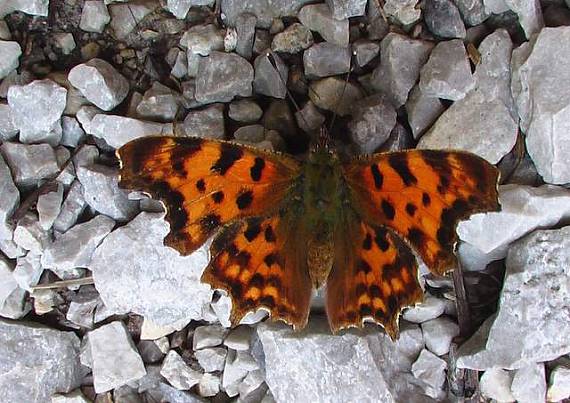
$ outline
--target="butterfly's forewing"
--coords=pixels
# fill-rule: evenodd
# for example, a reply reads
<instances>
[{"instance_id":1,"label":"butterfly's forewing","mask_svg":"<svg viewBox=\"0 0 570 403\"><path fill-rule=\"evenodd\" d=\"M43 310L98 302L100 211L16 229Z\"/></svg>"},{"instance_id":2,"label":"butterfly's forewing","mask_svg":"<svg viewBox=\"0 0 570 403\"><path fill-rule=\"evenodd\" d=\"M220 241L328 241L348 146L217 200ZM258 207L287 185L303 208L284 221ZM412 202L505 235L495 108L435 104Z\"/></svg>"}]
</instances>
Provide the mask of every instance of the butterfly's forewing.
<instances>
[{"instance_id":1,"label":"butterfly's forewing","mask_svg":"<svg viewBox=\"0 0 570 403\"><path fill-rule=\"evenodd\" d=\"M161 200L167 208L166 218L170 225L170 231L164 242L184 255L194 251L222 226L236 219L270 214L271 210L279 207L294 179L299 173L299 164L291 158L270 153L255 149L226 142L196 138L158 137L145 137L131 141L117 151L121 161L120 186L127 189L144 191Z\"/></svg>"},{"instance_id":2,"label":"butterfly's forewing","mask_svg":"<svg viewBox=\"0 0 570 403\"><path fill-rule=\"evenodd\" d=\"M416 260L408 246L404 243L389 229L364 222L355 214L345 211L335 238L335 255L334 264L326 286L326 307L330 326L333 332L349 327L363 327L363 319L369 319L383 326L388 334L395 340L398 335L397 317L402 308L421 301L423 293L418 282Z\"/></svg>"},{"instance_id":3,"label":"butterfly's forewing","mask_svg":"<svg viewBox=\"0 0 570 403\"><path fill-rule=\"evenodd\" d=\"M297 328L302 328L307 324L311 294L311 283L308 274L305 239L297 233L298 219L290 214L272 216L265 218L249 218L235 223L223 229L212 245L212 260L202 276L202 280L210 284L215 288L226 290L231 297L233 303L230 319L232 325L237 325L246 313L263 307L270 312L272 320L281 320Z\"/></svg>"},{"instance_id":4,"label":"butterfly's forewing","mask_svg":"<svg viewBox=\"0 0 570 403\"><path fill-rule=\"evenodd\" d=\"M455 151L414 150L410 151L381 154L355 159L343 167L345 176L355 208L361 213L367 222L391 228L414 248L433 273L442 274L455 266L454 246L457 240L456 227L458 222L477 212L498 210L497 187L499 172L495 167L483 159L470 153Z\"/></svg>"}]
</instances>

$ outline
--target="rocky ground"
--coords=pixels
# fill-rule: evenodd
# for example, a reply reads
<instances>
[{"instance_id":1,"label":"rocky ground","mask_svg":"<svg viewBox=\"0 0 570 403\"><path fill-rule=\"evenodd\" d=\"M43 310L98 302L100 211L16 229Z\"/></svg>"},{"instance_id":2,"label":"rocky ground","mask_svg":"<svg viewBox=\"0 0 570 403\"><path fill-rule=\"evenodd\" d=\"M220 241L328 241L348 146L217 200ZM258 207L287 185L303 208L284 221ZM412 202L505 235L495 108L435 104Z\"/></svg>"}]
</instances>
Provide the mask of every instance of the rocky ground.
<instances>
[{"instance_id":1,"label":"rocky ground","mask_svg":"<svg viewBox=\"0 0 570 403\"><path fill-rule=\"evenodd\" d=\"M371 401L391 402L474 401L525 402L562 401L570 396L570 233L570 117L570 0L328 0L324 3L308 0L5 0L0 3L0 395L5 402L237 402ZM399 342L393 343L377 326L332 336L317 302L308 328L300 333L265 321L263 312L248 315L240 327L229 329L230 299L198 281L209 257L206 247L185 258L162 244L168 230L161 204L137 194L118 189L118 164L113 151L133 138L162 133L232 139L264 148L302 154L316 129L332 119L334 109L338 113L332 133L345 149L362 153L410 148L451 148L472 151L500 167L502 212L476 215L458 226L460 266L454 279L422 275L427 295L424 304L404 312ZM286 98L286 84L295 101Z\"/></svg>"}]
</instances>

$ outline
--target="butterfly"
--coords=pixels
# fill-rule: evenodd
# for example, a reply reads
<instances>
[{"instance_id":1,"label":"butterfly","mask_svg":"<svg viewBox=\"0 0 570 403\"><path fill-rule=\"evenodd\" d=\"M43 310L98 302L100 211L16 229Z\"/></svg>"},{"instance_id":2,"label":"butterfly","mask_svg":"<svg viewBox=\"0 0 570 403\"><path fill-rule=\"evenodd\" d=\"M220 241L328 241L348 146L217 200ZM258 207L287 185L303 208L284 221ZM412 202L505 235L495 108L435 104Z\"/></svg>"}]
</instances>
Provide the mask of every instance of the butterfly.
<instances>
[{"instance_id":1,"label":"butterfly","mask_svg":"<svg viewBox=\"0 0 570 403\"><path fill-rule=\"evenodd\" d=\"M422 301L423 292L418 281L418 267L413 250L421 257L432 273L442 275L455 266L456 223L474 213L498 210L497 187L499 171L479 156L459 151L413 150L349 157L337 152L324 129L304 160L290 156L224 141L189 137L145 137L133 140L117 151L121 163L119 184L122 188L146 192L164 203L170 231L163 242L184 255L190 254L215 235L211 248L211 259L202 276L202 281L227 292L232 301L231 322L235 327L248 312L263 308L269 312L272 320L281 320L300 330L307 324L313 290L325 286L326 311L332 332L351 327L363 327L366 320L382 325L392 339L398 338L398 318L401 310Z\"/></svg>"}]
</instances>

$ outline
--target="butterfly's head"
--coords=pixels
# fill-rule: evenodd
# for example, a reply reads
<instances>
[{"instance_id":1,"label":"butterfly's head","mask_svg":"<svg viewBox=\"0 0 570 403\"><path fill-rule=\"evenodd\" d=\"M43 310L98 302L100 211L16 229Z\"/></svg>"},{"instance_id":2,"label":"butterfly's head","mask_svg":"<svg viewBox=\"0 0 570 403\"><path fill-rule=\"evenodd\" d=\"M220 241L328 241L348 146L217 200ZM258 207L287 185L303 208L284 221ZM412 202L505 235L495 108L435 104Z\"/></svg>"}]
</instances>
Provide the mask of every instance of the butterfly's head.
<instances>
[{"instance_id":1,"label":"butterfly's head","mask_svg":"<svg viewBox=\"0 0 570 403\"><path fill-rule=\"evenodd\" d=\"M330 136L328 131L326 127L322 126L319 132L319 136L312 144L310 148L310 154L309 158L312 162L319 163L327 162L328 163L338 160L338 157L334 146L334 142Z\"/></svg>"}]
</instances>

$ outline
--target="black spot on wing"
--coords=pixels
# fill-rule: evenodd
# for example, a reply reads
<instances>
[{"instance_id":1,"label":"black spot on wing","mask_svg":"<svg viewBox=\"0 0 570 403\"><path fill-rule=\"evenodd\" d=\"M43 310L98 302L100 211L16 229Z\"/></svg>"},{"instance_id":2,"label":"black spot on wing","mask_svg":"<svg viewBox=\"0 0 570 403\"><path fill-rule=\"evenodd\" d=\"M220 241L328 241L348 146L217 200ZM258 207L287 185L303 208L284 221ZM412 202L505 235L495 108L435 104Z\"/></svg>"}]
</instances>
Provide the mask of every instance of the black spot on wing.
<instances>
[{"instance_id":1,"label":"black spot on wing","mask_svg":"<svg viewBox=\"0 0 570 403\"><path fill-rule=\"evenodd\" d=\"M221 203L224 199L224 195L223 191L217 191L212 194L212 200L217 204Z\"/></svg>"},{"instance_id":2,"label":"black spot on wing","mask_svg":"<svg viewBox=\"0 0 570 403\"><path fill-rule=\"evenodd\" d=\"M204 234L209 234L221 225L221 217L218 215L213 213L205 216L200 219L200 223L201 229Z\"/></svg>"},{"instance_id":3,"label":"black spot on wing","mask_svg":"<svg viewBox=\"0 0 570 403\"><path fill-rule=\"evenodd\" d=\"M253 193L251 190L247 190L241 192L236 199L236 204L239 210L241 210L245 209L249 207L253 201Z\"/></svg>"},{"instance_id":4,"label":"black spot on wing","mask_svg":"<svg viewBox=\"0 0 570 403\"><path fill-rule=\"evenodd\" d=\"M389 249L390 245L390 244L387 239L387 230L380 228L375 229L376 235L374 240L376 245L378 246L381 251L385 252Z\"/></svg>"},{"instance_id":5,"label":"black spot on wing","mask_svg":"<svg viewBox=\"0 0 570 403\"><path fill-rule=\"evenodd\" d=\"M372 238L370 234L368 233L367 233L364 240L363 239L362 248L365 250L370 250L372 247Z\"/></svg>"},{"instance_id":6,"label":"black spot on wing","mask_svg":"<svg viewBox=\"0 0 570 403\"><path fill-rule=\"evenodd\" d=\"M358 283L355 289L356 296L360 296L367 293L367 288L365 284L363 283Z\"/></svg>"},{"instance_id":7,"label":"black spot on wing","mask_svg":"<svg viewBox=\"0 0 570 403\"><path fill-rule=\"evenodd\" d=\"M279 262L279 257L276 253L272 252L273 253L270 253L264 257L264 263L269 267L270 267L274 264Z\"/></svg>"},{"instance_id":8,"label":"black spot on wing","mask_svg":"<svg viewBox=\"0 0 570 403\"><path fill-rule=\"evenodd\" d=\"M266 241L271 243L276 241L276 237L271 225L268 225L265 230L264 232L264 236Z\"/></svg>"},{"instance_id":9,"label":"black spot on wing","mask_svg":"<svg viewBox=\"0 0 570 403\"><path fill-rule=\"evenodd\" d=\"M372 310L371 306L366 304L361 304L360 307L359 312L360 310L360 315L363 317L367 317L372 315Z\"/></svg>"},{"instance_id":10,"label":"black spot on wing","mask_svg":"<svg viewBox=\"0 0 570 403\"><path fill-rule=\"evenodd\" d=\"M440 221L442 226L438 230L436 234L438 240L443 247L448 248L452 247L456 237L455 228L458 221L469 216L469 205L464 199L456 199L450 207L443 209L441 213L441 217Z\"/></svg>"},{"instance_id":11,"label":"black spot on wing","mask_svg":"<svg viewBox=\"0 0 570 403\"><path fill-rule=\"evenodd\" d=\"M198 138L176 138L175 140L176 146L172 148L172 151L170 157L171 162L174 169L178 174L185 176L187 175L185 168L185 161L189 159L202 149L203 140Z\"/></svg>"},{"instance_id":12,"label":"black spot on wing","mask_svg":"<svg viewBox=\"0 0 570 403\"><path fill-rule=\"evenodd\" d=\"M252 220L248 220L248 225L246 230L244 233L244 235L248 241L249 242L251 242L256 239L259 234L261 230L260 220L256 219L250 219Z\"/></svg>"},{"instance_id":13,"label":"black spot on wing","mask_svg":"<svg viewBox=\"0 0 570 403\"><path fill-rule=\"evenodd\" d=\"M263 170L265 167L265 163L264 159L261 158L256 156L254 164L251 168L250 171L250 175L253 181L258 181L261 179Z\"/></svg>"},{"instance_id":14,"label":"black spot on wing","mask_svg":"<svg viewBox=\"0 0 570 403\"><path fill-rule=\"evenodd\" d=\"M167 218L170 223L172 232L177 232L183 229L188 224L188 216L185 209L183 208L184 200L184 196L178 191L171 188L167 182L163 181L159 181L152 185L151 191L155 196L163 201L167 208Z\"/></svg>"},{"instance_id":15,"label":"black spot on wing","mask_svg":"<svg viewBox=\"0 0 570 403\"><path fill-rule=\"evenodd\" d=\"M412 217L414 216L417 209L417 207L412 203L407 203L405 207L405 209L407 213L410 217Z\"/></svg>"},{"instance_id":16,"label":"black spot on wing","mask_svg":"<svg viewBox=\"0 0 570 403\"><path fill-rule=\"evenodd\" d=\"M408 161L408 154L404 153L391 154L388 160L389 165L395 170L402 180L405 185L408 186L413 185L417 183L417 179L412 173L409 168Z\"/></svg>"},{"instance_id":17,"label":"black spot on wing","mask_svg":"<svg viewBox=\"0 0 570 403\"><path fill-rule=\"evenodd\" d=\"M243 157L243 152L240 148L230 144L225 143L221 143L221 153L219 158L210 168L212 172L216 172L223 176L235 163L238 160Z\"/></svg>"},{"instance_id":18,"label":"black spot on wing","mask_svg":"<svg viewBox=\"0 0 570 403\"><path fill-rule=\"evenodd\" d=\"M448 152L443 151L431 150L422 150L421 154L424 161L439 177L439 182L437 189L440 194L445 194L449 188L450 182L452 175L452 171L451 166L448 160Z\"/></svg>"},{"instance_id":19,"label":"black spot on wing","mask_svg":"<svg viewBox=\"0 0 570 403\"><path fill-rule=\"evenodd\" d=\"M388 201L384 199L383 199L381 203L381 208L385 216L388 220L393 220L395 216L395 210L392 204Z\"/></svg>"},{"instance_id":20,"label":"black spot on wing","mask_svg":"<svg viewBox=\"0 0 570 403\"><path fill-rule=\"evenodd\" d=\"M264 295L266 296L262 296L260 300L260 304L268 307L269 308L274 308L275 306L275 300L273 296L269 295Z\"/></svg>"},{"instance_id":21,"label":"black spot on wing","mask_svg":"<svg viewBox=\"0 0 570 403\"><path fill-rule=\"evenodd\" d=\"M251 259L251 255L249 252L245 251L239 251L235 256L233 259L237 264L240 267L246 267L249 263Z\"/></svg>"},{"instance_id":22,"label":"black spot on wing","mask_svg":"<svg viewBox=\"0 0 570 403\"><path fill-rule=\"evenodd\" d=\"M361 271L365 274L371 273L372 269L371 267L365 260L361 259L358 264L358 268L360 272Z\"/></svg>"},{"instance_id":23,"label":"black spot on wing","mask_svg":"<svg viewBox=\"0 0 570 403\"><path fill-rule=\"evenodd\" d=\"M152 159L155 155L159 153L161 148L165 145L167 139L162 137L144 137L131 142L119 149L119 154L123 163L129 162L132 170L133 174L139 174L143 171L148 160ZM126 165L124 169L130 169Z\"/></svg>"},{"instance_id":24,"label":"black spot on wing","mask_svg":"<svg viewBox=\"0 0 570 403\"><path fill-rule=\"evenodd\" d=\"M249 283L250 286L258 288L262 288L265 282L263 276L259 273L257 273L253 275Z\"/></svg>"},{"instance_id":25,"label":"black spot on wing","mask_svg":"<svg viewBox=\"0 0 570 403\"><path fill-rule=\"evenodd\" d=\"M428 193L424 192L423 191L422 198L422 203L424 207L428 207L431 203L431 198Z\"/></svg>"},{"instance_id":26,"label":"black spot on wing","mask_svg":"<svg viewBox=\"0 0 570 403\"><path fill-rule=\"evenodd\" d=\"M372 284L369 288L370 296L373 298L380 298L382 297L382 293L380 288L378 285L374 284Z\"/></svg>"},{"instance_id":27,"label":"black spot on wing","mask_svg":"<svg viewBox=\"0 0 570 403\"><path fill-rule=\"evenodd\" d=\"M204 179L199 179L196 183L195 185L197 190L202 193L203 192L205 191L206 187L205 188L205 183Z\"/></svg>"},{"instance_id":28,"label":"black spot on wing","mask_svg":"<svg viewBox=\"0 0 570 403\"><path fill-rule=\"evenodd\" d=\"M383 176L379 169L377 164L372 164L370 167L372 175L376 189L380 190L382 188L383 182Z\"/></svg>"},{"instance_id":29,"label":"black spot on wing","mask_svg":"<svg viewBox=\"0 0 570 403\"><path fill-rule=\"evenodd\" d=\"M409 240L414 246L419 247L424 246L427 241L426 236L423 231L415 227L413 227L408 230L408 232L407 236Z\"/></svg>"}]
</instances>

